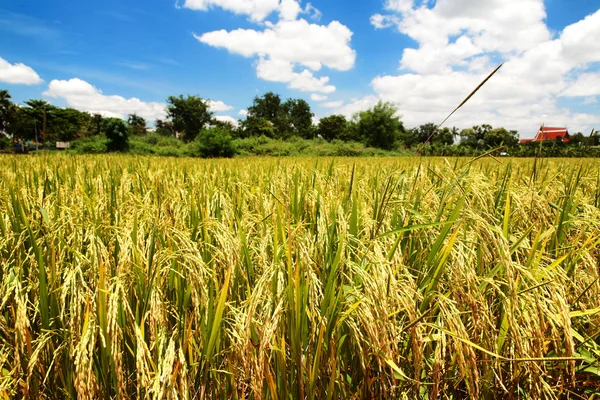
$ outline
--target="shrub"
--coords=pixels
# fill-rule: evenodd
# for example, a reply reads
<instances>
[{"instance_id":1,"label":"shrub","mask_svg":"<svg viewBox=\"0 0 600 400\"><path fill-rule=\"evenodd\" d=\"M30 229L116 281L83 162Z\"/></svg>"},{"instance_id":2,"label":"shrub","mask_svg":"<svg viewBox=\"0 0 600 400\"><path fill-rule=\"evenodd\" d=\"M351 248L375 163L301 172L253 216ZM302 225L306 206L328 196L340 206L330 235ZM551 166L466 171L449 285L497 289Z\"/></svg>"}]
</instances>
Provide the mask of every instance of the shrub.
<instances>
[{"instance_id":1,"label":"shrub","mask_svg":"<svg viewBox=\"0 0 600 400\"><path fill-rule=\"evenodd\" d=\"M97 136L85 137L71 142L70 149L76 153L81 154L95 154L104 153L108 150L107 146L108 140L102 135L95 135Z\"/></svg>"},{"instance_id":2,"label":"shrub","mask_svg":"<svg viewBox=\"0 0 600 400\"><path fill-rule=\"evenodd\" d=\"M230 132L222 127L215 127L208 129L202 129L196 139L192 148L193 155L200 156L206 158L231 158L236 154L236 150Z\"/></svg>"},{"instance_id":3,"label":"shrub","mask_svg":"<svg viewBox=\"0 0 600 400\"><path fill-rule=\"evenodd\" d=\"M9 138L3 134L0 133L0 150L10 150L12 147L12 143L10 139L11 138Z\"/></svg>"}]
</instances>

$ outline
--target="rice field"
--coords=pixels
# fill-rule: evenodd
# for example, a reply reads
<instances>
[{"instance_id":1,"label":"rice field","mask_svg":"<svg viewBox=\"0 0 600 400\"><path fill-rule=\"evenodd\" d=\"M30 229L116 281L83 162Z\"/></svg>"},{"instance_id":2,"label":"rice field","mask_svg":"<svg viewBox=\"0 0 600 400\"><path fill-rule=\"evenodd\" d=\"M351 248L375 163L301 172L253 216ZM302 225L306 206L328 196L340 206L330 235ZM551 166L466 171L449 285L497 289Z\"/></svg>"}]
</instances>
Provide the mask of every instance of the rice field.
<instances>
[{"instance_id":1,"label":"rice field","mask_svg":"<svg viewBox=\"0 0 600 400\"><path fill-rule=\"evenodd\" d=\"M337 399L600 398L600 163L596 160L435 159L431 158L329 159L312 158L207 160L102 156L0 156L0 398L67 399Z\"/></svg>"}]
</instances>

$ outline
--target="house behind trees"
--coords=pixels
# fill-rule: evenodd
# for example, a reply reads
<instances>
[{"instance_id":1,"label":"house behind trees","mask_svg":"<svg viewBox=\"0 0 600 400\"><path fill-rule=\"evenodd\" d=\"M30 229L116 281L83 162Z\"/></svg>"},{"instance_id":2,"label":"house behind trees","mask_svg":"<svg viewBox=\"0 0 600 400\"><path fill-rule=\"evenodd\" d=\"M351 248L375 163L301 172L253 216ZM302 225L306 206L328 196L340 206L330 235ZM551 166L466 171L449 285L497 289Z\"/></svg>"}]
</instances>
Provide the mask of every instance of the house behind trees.
<instances>
[{"instance_id":1,"label":"house behind trees","mask_svg":"<svg viewBox=\"0 0 600 400\"><path fill-rule=\"evenodd\" d=\"M521 139L520 143L538 142L553 141L561 141L565 143L569 143L570 136L566 127L565 128L559 127L549 127L541 126L536 136L532 139Z\"/></svg>"}]
</instances>

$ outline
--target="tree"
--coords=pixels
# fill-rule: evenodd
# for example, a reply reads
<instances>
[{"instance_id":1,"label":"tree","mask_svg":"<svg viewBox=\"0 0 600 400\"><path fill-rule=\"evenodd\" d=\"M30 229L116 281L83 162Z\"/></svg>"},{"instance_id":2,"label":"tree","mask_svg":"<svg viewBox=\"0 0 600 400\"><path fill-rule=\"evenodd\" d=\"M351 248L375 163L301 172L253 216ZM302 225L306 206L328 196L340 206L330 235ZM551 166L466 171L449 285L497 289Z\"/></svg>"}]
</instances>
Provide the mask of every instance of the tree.
<instances>
[{"instance_id":1,"label":"tree","mask_svg":"<svg viewBox=\"0 0 600 400\"><path fill-rule=\"evenodd\" d=\"M317 133L325 140L330 141L337 139L344 139L347 135L348 127L348 123L345 116L341 115L331 115L331 116L320 119L319 124L317 129Z\"/></svg>"},{"instance_id":2,"label":"tree","mask_svg":"<svg viewBox=\"0 0 600 400\"><path fill-rule=\"evenodd\" d=\"M104 124L104 130L106 137L108 141L107 146L108 151L123 151L128 149L129 143L129 134L130 130L126 123L122 120L118 118L106 118Z\"/></svg>"},{"instance_id":3,"label":"tree","mask_svg":"<svg viewBox=\"0 0 600 400\"><path fill-rule=\"evenodd\" d=\"M26 107L23 107L21 117L20 126L22 130L20 133L25 139L36 139L36 135L38 139L43 139L44 135L44 122L47 116L48 111L52 112L54 107L48 102L44 100L31 99L25 102Z\"/></svg>"},{"instance_id":4,"label":"tree","mask_svg":"<svg viewBox=\"0 0 600 400\"><path fill-rule=\"evenodd\" d=\"M252 106L248 107L248 113L246 117L246 126L251 128L247 130L249 136L257 136L254 134L262 130L266 131L265 134L270 134L271 129L268 129L264 121L268 121L272 127L272 138L283 138L291 136L290 120L288 111L282 104L280 96L272 92L266 92L263 96L254 98ZM253 128L261 128L257 130Z\"/></svg>"},{"instance_id":5,"label":"tree","mask_svg":"<svg viewBox=\"0 0 600 400\"><path fill-rule=\"evenodd\" d=\"M101 133L102 129L103 121L103 116L97 113L92 116L92 130L93 134L97 135Z\"/></svg>"},{"instance_id":6,"label":"tree","mask_svg":"<svg viewBox=\"0 0 600 400\"><path fill-rule=\"evenodd\" d=\"M156 129L156 133L163 136L168 136L170 137L175 136L175 131L172 122L159 119L158 118L155 122Z\"/></svg>"},{"instance_id":7,"label":"tree","mask_svg":"<svg viewBox=\"0 0 600 400\"><path fill-rule=\"evenodd\" d=\"M19 107L15 104L11 102L11 94L6 90L0 90L0 136L11 136L14 138L18 132L22 118L21 117L22 114Z\"/></svg>"},{"instance_id":8,"label":"tree","mask_svg":"<svg viewBox=\"0 0 600 400\"><path fill-rule=\"evenodd\" d=\"M312 122L314 115L311 111L310 106L304 99L288 99L283 105L283 112L287 115L288 129L292 135L299 136L305 139L312 139L315 135L315 131Z\"/></svg>"},{"instance_id":9,"label":"tree","mask_svg":"<svg viewBox=\"0 0 600 400\"><path fill-rule=\"evenodd\" d=\"M475 126L472 128L463 129L460 133L461 140L459 145L469 147L475 149L485 149L485 135L493 128L489 125L485 124L481 126Z\"/></svg>"},{"instance_id":10,"label":"tree","mask_svg":"<svg viewBox=\"0 0 600 400\"><path fill-rule=\"evenodd\" d=\"M459 135L458 134L458 129L454 127L451 129L447 127L443 127L445 128L438 129L433 136L432 140L431 140L434 145L438 145L449 146L453 145L455 136Z\"/></svg>"},{"instance_id":11,"label":"tree","mask_svg":"<svg viewBox=\"0 0 600 400\"><path fill-rule=\"evenodd\" d=\"M135 114L129 114L128 121L128 123L132 133L133 134L138 136L147 134L147 125L145 119L141 117L134 113Z\"/></svg>"},{"instance_id":12,"label":"tree","mask_svg":"<svg viewBox=\"0 0 600 400\"><path fill-rule=\"evenodd\" d=\"M395 148L397 140L405 130L401 121L397 114L397 108L390 103L379 101L379 103L371 109L357 113L353 118L353 127L357 137L361 138L366 145L389 150Z\"/></svg>"},{"instance_id":13,"label":"tree","mask_svg":"<svg viewBox=\"0 0 600 400\"><path fill-rule=\"evenodd\" d=\"M280 96L272 92L267 92L261 97L255 97L253 101L253 105L248 108L247 118L263 118L275 124L275 123L280 116L282 111L282 105Z\"/></svg>"},{"instance_id":14,"label":"tree","mask_svg":"<svg viewBox=\"0 0 600 400\"><path fill-rule=\"evenodd\" d=\"M489 130L485 135L484 138L484 146L489 149L496 148L502 146L509 148L513 147L517 145L519 141L519 137L517 131L512 130L510 131L504 128L497 128Z\"/></svg>"},{"instance_id":15,"label":"tree","mask_svg":"<svg viewBox=\"0 0 600 400\"><path fill-rule=\"evenodd\" d=\"M209 124L212 118L212 113L208 102L201 98L196 96L188 96L185 98L181 95L177 97L171 95L167 100L167 116L172 122L174 130L183 133L182 137L184 141L189 142L193 140L203 128Z\"/></svg>"},{"instance_id":16,"label":"tree","mask_svg":"<svg viewBox=\"0 0 600 400\"><path fill-rule=\"evenodd\" d=\"M86 136L94 130L91 114L71 108L64 109L51 106L46 109L46 129L44 133L44 139L51 140L70 141L78 137Z\"/></svg>"},{"instance_id":17,"label":"tree","mask_svg":"<svg viewBox=\"0 0 600 400\"><path fill-rule=\"evenodd\" d=\"M10 100L11 96L7 90L0 90L0 133L8 133L10 122L13 117L12 113L13 109L12 108L13 104Z\"/></svg>"},{"instance_id":18,"label":"tree","mask_svg":"<svg viewBox=\"0 0 600 400\"><path fill-rule=\"evenodd\" d=\"M272 122L264 118L255 117L248 118L241 123L240 129L238 129L238 136L243 138L246 137L252 137L265 136L269 138L274 138L276 135L274 126Z\"/></svg>"},{"instance_id":19,"label":"tree","mask_svg":"<svg viewBox=\"0 0 600 400\"><path fill-rule=\"evenodd\" d=\"M236 127L232 122L228 121L221 120L214 118L213 118L210 123L211 128L215 128L216 127L224 129L230 132L230 133L233 137L234 132L236 132Z\"/></svg>"}]
</instances>

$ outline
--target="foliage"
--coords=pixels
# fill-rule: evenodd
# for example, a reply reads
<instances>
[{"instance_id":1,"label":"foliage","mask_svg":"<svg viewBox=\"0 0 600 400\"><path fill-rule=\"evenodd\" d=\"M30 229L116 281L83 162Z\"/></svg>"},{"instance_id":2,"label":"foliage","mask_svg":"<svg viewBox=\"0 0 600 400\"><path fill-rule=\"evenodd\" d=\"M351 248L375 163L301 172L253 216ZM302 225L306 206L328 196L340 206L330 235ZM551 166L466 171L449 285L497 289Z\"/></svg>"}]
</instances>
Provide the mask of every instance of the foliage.
<instances>
[{"instance_id":1,"label":"foliage","mask_svg":"<svg viewBox=\"0 0 600 400\"><path fill-rule=\"evenodd\" d=\"M182 138L185 142L189 142L193 141L203 128L209 124L212 118L212 113L210 110L209 103L200 97L194 96L188 96L184 98L182 94L177 97L173 96L168 97L167 102L167 116L173 124L173 129L178 132L182 132Z\"/></svg>"},{"instance_id":2,"label":"foliage","mask_svg":"<svg viewBox=\"0 0 600 400\"><path fill-rule=\"evenodd\" d=\"M13 146L11 139L4 134L2 133L0 133L0 150L11 150Z\"/></svg>"},{"instance_id":3,"label":"foliage","mask_svg":"<svg viewBox=\"0 0 600 400\"><path fill-rule=\"evenodd\" d=\"M509 131L503 128L493 128L490 125L484 124L483 125L465 129L460 132L461 139L460 144L462 146L470 147L474 149L487 150L503 146L510 148L516 146L519 142L519 137L517 131Z\"/></svg>"},{"instance_id":4,"label":"foliage","mask_svg":"<svg viewBox=\"0 0 600 400\"><path fill-rule=\"evenodd\" d=\"M252 116L243 121L237 135L237 136L242 138L251 137L255 137L264 136L270 138L274 138L276 135L275 128L272 122L265 118Z\"/></svg>"},{"instance_id":5,"label":"foliage","mask_svg":"<svg viewBox=\"0 0 600 400\"><path fill-rule=\"evenodd\" d=\"M143 135L147 134L147 128L145 119L135 114L129 114L128 121L129 126L132 134L135 135Z\"/></svg>"},{"instance_id":6,"label":"foliage","mask_svg":"<svg viewBox=\"0 0 600 400\"><path fill-rule=\"evenodd\" d=\"M70 146L70 150L78 154L95 154L104 153L108 151L108 141L104 135L93 135L95 136L86 137L78 139L72 142Z\"/></svg>"},{"instance_id":7,"label":"foliage","mask_svg":"<svg viewBox=\"0 0 600 400\"><path fill-rule=\"evenodd\" d=\"M130 130L128 126L123 120L116 118L108 118L104 120L104 132L107 139L107 147L108 151L124 151L128 149L129 142L129 138Z\"/></svg>"},{"instance_id":8,"label":"foliage","mask_svg":"<svg viewBox=\"0 0 600 400\"><path fill-rule=\"evenodd\" d=\"M287 137L290 136L297 136L306 139L312 139L315 135L315 130L313 126L312 119L314 115L311 111L310 106L304 99L288 99L283 105L283 111L287 117L287 122L289 126L286 127L287 133L281 136Z\"/></svg>"},{"instance_id":9,"label":"foliage","mask_svg":"<svg viewBox=\"0 0 600 400\"><path fill-rule=\"evenodd\" d=\"M355 133L355 137L360 139L367 145L373 147L389 150L396 148L398 138L399 139L404 131L404 127L397 114L397 108L390 103L381 101L371 109L355 114L352 121L352 128Z\"/></svg>"},{"instance_id":10,"label":"foliage","mask_svg":"<svg viewBox=\"0 0 600 400\"><path fill-rule=\"evenodd\" d=\"M321 118L318 125L317 132L319 136L328 141L331 141L337 139L341 139L347 136L348 127L348 123L344 115L332 115L328 117Z\"/></svg>"},{"instance_id":11,"label":"foliage","mask_svg":"<svg viewBox=\"0 0 600 400\"><path fill-rule=\"evenodd\" d=\"M235 155L236 151L230 131L228 129L221 127L213 127L211 128L201 130L195 141L195 154L205 158L229 158Z\"/></svg>"},{"instance_id":12,"label":"foliage","mask_svg":"<svg viewBox=\"0 0 600 400\"><path fill-rule=\"evenodd\" d=\"M1 156L0 198L0 397L45 399L146 398L340 399L403 398L530 398L590 398L599 391L600 279L598 268L600 225L599 165L595 160L446 160L426 158L245 160L176 160L120 155L72 156L62 154L45 157ZM323 146L338 145L321 140Z\"/></svg>"},{"instance_id":13,"label":"foliage","mask_svg":"<svg viewBox=\"0 0 600 400\"><path fill-rule=\"evenodd\" d=\"M172 122L159 119L155 120L156 133L163 136L171 137L175 137L175 130Z\"/></svg>"},{"instance_id":14,"label":"foliage","mask_svg":"<svg viewBox=\"0 0 600 400\"><path fill-rule=\"evenodd\" d=\"M253 103L248 109L248 113L246 119L242 124L243 133L240 137L259 136L264 135L272 138L281 139L285 139L294 136L298 136L307 139L313 138L315 133L311 118L315 115L311 112L310 106L305 100L299 99L289 99L282 103L280 96L272 92L268 92L262 96L254 98Z\"/></svg>"}]
</instances>

